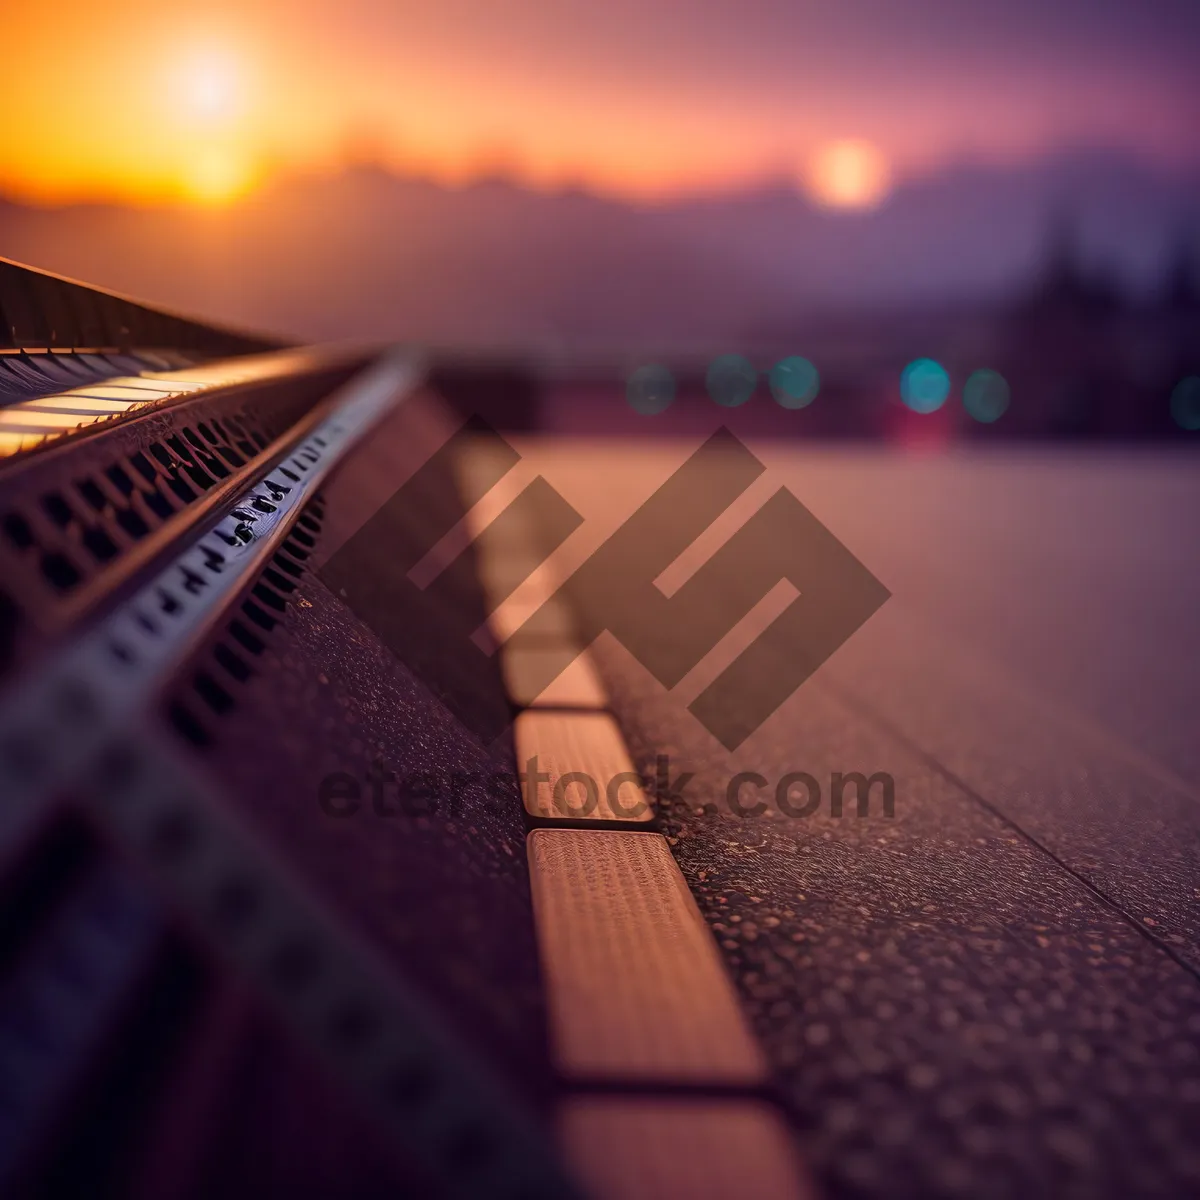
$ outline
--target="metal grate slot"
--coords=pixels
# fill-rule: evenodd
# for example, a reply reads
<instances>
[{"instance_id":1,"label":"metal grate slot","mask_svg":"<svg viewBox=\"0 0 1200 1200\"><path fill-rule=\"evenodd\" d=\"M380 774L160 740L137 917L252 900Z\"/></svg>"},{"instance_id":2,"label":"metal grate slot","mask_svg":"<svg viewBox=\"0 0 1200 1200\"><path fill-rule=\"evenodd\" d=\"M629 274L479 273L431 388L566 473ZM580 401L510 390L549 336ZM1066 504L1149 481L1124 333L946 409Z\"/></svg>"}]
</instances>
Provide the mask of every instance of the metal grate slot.
<instances>
[{"instance_id":1,"label":"metal grate slot","mask_svg":"<svg viewBox=\"0 0 1200 1200\"><path fill-rule=\"evenodd\" d=\"M241 617L232 619L217 632L194 658L192 674L186 683L169 694L164 701L164 713L174 731L195 748L206 749L216 742L220 719L237 708L236 692L256 674L250 662L265 653L271 635L288 613L290 600L305 572L309 552L293 540L299 531L313 546L324 515L324 499L318 494L305 507L288 537L283 540L269 562L249 586L250 596L242 602L241 612L264 637L252 634ZM262 487L280 486L265 480Z\"/></svg>"}]
</instances>

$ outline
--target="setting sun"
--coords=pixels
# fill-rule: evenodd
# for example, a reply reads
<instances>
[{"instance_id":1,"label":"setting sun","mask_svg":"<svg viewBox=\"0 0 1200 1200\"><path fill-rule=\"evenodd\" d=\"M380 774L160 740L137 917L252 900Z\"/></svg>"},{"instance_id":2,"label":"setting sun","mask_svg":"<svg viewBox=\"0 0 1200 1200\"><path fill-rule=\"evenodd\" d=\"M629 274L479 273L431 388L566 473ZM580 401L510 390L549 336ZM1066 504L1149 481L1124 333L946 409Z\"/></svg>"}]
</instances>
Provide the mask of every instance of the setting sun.
<instances>
[{"instance_id":1,"label":"setting sun","mask_svg":"<svg viewBox=\"0 0 1200 1200\"><path fill-rule=\"evenodd\" d=\"M255 183L254 155L248 122L251 117L244 62L233 46L215 38L191 46L167 66L174 106L163 126L174 130L171 152L161 158L161 168L174 173L176 193L190 202L207 206L227 204L245 194Z\"/></svg>"},{"instance_id":2,"label":"setting sun","mask_svg":"<svg viewBox=\"0 0 1200 1200\"><path fill-rule=\"evenodd\" d=\"M181 114L187 120L207 124L221 123L237 118L242 104L242 90L239 65L231 54L220 50L210 48L193 51L179 63L174 73L174 89Z\"/></svg>"},{"instance_id":3,"label":"setting sun","mask_svg":"<svg viewBox=\"0 0 1200 1200\"><path fill-rule=\"evenodd\" d=\"M844 209L868 209L878 206L886 197L890 189L891 171L881 151L874 144L861 140L847 139L828 143L821 147L810 161L805 180L810 194L823 206Z\"/></svg>"},{"instance_id":4,"label":"setting sun","mask_svg":"<svg viewBox=\"0 0 1200 1200\"><path fill-rule=\"evenodd\" d=\"M253 171L247 159L235 150L219 146L196 147L189 153L182 182L186 197L196 203L207 205L220 205L229 203L249 191L254 182Z\"/></svg>"}]
</instances>

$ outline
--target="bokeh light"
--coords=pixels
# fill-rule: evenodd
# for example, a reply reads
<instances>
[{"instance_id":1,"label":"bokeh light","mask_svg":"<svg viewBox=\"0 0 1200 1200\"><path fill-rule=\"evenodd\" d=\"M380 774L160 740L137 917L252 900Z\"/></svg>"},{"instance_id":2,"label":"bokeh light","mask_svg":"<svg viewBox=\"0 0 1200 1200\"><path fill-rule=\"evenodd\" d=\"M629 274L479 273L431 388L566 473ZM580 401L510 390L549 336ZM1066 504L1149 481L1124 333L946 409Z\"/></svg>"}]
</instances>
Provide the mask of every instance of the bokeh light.
<instances>
[{"instance_id":1,"label":"bokeh light","mask_svg":"<svg viewBox=\"0 0 1200 1200\"><path fill-rule=\"evenodd\" d=\"M914 412L926 414L936 411L943 405L950 391L950 379L944 368L933 359L921 358L909 363L901 374L900 388L902 401Z\"/></svg>"},{"instance_id":2,"label":"bokeh light","mask_svg":"<svg viewBox=\"0 0 1200 1200\"><path fill-rule=\"evenodd\" d=\"M626 397L629 404L640 415L653 416L665 411L676 398L676 382L670 370L662 364L652 364L641 365L629 374L626 384Z\"/></svg>"},{"instance_id":3,"label":"bokeh light","mask_svg":"<svg viewBox=\"0 0 1200 1200\"><path fill-rule=\"evenodd\" d=\"M769 377L769 383L773 397L779 405L787 409L800 409L811 403L817 396L819 389L819 373L812 363L800 356L790 356L779 361L772 370Z\"/></svg>"},{"instance_id":4,"label":"bokeh light","mask_svg":"<svg viewBox=\"0 0 1200 1200\"><path fill-rule=\"evenodd\" d=\"M968 413L976 420L982 423L992 423L999 419L1008 409L1011 397L1009 385L1002 375L994 370L985 368L977 370L970 375L963 388L963 403Z\"/></svg>"},{"instance_id":5,"label":"bokeh light","mask_svg":"<svg viewBox=\"0 0 1200 1200\"><path fill-rule=\"evenodd\" d=\"M706 379L707 389L712 399L724 407L737 407L748 401L754 391L757 380L757 372L747 358L737 354L720 355L710 364Z\"/></svg>"},{"instance_id":6,"label":"bokeh light","mask_svg":"<svg viewBox=\"0 0 1200 1200\"><path fill-rule=\"evenodd\" d=\"M872 143L857 139L842 139L820 147L809 163L806 180L809 192L818 203L830 208L866 210L876 207L885 199L891 189L891 170L882 152Z\"/></svg>"},{"instance_id":7,"label":"bokeh light","mask_svg":"<svg viewBox=\"0 0 1200 1200\"><path fill-rule=\"evenodd\" d=\"M1183 429L1189 431L1200 431L1200 376L1188 376L1181 380L1173 390L1170 403L1172 416L1177 424Z\"/></svg>"}]
</instances>

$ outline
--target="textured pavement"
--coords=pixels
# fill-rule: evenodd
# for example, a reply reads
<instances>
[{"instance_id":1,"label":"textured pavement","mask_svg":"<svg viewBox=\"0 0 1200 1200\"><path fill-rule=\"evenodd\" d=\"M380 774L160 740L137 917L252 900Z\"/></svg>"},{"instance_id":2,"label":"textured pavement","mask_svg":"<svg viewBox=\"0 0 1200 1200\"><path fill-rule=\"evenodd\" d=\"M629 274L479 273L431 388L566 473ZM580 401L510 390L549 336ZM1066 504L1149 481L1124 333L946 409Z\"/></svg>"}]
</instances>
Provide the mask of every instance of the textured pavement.
<instances>
[{"instance_id":1,"label":"textured pavement","mask_svg":"<svg viewBox=\"0 0 1200 1200\"><path fill-rule=\"evenodd\" d=\"M952 456L926 459L771 451L772 484L787 484L892 590L895 598L733 756L716 747L676 696L666 694L623 649L603 637L596 653L633 755L647 771L669 754L671 777L695 776L665 809L664 831L723 952L814 1171L829 1196L1175 1196L1200 1193L1200 799L1195 788L1200 686L1195 675L1200 568L1195 524L1200 478L1189 459L1071 455ZM584 511L613 511L666 475L682 456L679 447L608 456L608 469L568 448L545 460L547 477ZM895 815L830 816L828 782L836 771L887 772L895 779ZM769 801L776 780L807 771L825 788L819 812L804 820L782 816ZM767 811L752 818L729 813L725 785L737 770L755 770L769 781Z\"/></svg>"}]
</instances>

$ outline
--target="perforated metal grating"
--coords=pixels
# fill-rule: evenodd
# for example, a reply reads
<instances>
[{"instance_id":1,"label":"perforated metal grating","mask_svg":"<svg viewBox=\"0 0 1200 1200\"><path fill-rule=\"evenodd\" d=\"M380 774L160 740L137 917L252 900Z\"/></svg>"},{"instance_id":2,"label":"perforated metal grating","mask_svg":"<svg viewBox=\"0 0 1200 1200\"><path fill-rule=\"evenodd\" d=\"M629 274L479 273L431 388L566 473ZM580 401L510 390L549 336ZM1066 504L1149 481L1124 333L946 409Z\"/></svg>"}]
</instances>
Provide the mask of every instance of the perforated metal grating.
<instances>
[{"instance_id":1,"label":"perforated metal grating","mask_svg":"<svg viewBox=\"0 0 1200 1200\"><path fill-rule=\"evenodd\" d=\"M237 615L225 623L195 657L182 683L172 690L165 703L165 712L173 728L187 741L198 748L210 746L217 737L219 721L237 708L236 693L258 673L255 663L266 651L271 634L285 618L298 583L308 570L308 561L320 535L325 501L318 494L307 505L266 566L250 586Z\"/></svg>"},{"instance_id":2,"label":"perforated metal grating","mask_svg":"<svg viewBox=\"0 0 1200 1200\"><path fill-rule=\"evenodd\" d=\"M22 622L45 630L91 584L101 584L133 551L180 515L200 507L240 470L250 464L352 372L354 364L342 365L211 394L114 425L74 446L65 445L15 465L0 477L0 673L11 662ZM286 469L295 475L310 465L302 450L297 463Z\"/></svg>"}]
</instances>

